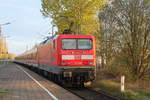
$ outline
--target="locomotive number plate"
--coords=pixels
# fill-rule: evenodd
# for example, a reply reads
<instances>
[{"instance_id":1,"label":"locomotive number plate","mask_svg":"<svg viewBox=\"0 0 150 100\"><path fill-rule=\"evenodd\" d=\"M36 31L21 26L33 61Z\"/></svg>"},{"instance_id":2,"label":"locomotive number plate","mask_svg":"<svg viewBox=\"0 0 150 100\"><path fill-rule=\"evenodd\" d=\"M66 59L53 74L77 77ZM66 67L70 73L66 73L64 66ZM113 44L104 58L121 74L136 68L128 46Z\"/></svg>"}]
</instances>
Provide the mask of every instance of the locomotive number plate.
<instances>
[{"instance_id":1,"label":"locomotive number plate","mask_svg":"<svg viewBox=\"0 0 150 100\"><path fill-rule=\"evenodd\" d=\"M81 59L81 55L75 55L75 58L76 60Z\"/></svg>"}]
</instances>

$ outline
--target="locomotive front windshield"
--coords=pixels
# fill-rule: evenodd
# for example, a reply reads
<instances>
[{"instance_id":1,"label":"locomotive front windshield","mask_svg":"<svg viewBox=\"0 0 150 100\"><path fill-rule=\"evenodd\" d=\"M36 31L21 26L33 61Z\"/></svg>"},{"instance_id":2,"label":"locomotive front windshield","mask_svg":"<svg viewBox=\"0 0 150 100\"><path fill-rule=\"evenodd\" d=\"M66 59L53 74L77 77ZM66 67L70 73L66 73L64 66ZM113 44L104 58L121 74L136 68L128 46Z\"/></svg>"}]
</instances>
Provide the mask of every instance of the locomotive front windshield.
<instances>
[{"instance_id":1,"label":"locomotive front windshield","mask_svg":"<svg viewBox=\"0 0 150 100\"><path fill-rule=\"evenodd\" d=\"M90 39L62 39L62 49L66 50L77 49L84 49L85 50L93 48L92 47L92 40Z\"/></svg>"}]
</instances>

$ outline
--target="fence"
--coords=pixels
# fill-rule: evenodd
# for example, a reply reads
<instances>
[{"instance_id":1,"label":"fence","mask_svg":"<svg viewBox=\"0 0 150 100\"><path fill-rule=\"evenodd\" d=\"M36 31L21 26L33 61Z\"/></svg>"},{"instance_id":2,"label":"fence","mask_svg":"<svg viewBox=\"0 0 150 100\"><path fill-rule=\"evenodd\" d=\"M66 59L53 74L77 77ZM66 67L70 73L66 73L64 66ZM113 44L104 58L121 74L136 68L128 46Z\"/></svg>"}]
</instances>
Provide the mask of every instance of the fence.
<instances>
[{"instance_id":1,"label":"fence","mask_svg":"<svg viewBox=\"0 0 150 100\"><path fill-rule=\"evenodd\" d=\"M0 60L0 65L7 64L11 63L13 61L11 60Z\"/></svg>"}]
</instances>

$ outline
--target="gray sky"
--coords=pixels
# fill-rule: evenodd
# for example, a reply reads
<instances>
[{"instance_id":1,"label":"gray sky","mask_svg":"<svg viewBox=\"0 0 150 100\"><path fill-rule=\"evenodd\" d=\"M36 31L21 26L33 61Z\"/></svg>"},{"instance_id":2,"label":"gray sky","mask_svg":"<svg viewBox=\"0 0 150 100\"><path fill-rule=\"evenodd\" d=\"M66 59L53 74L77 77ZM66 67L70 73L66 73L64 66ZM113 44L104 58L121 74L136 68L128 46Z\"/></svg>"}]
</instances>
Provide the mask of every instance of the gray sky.
<instances>
[{"instance_id":1,"label":"gray sky","mask_svg":"<svg viewBox=\"0 0 150 100\"><path fill-rule=\"evenodd\" d=\"M47 35L50 30L51 30L50 19L48 19L44 18L40 12L41 6L41 0L1 0L0 5L0 24L3 24L8 22L12 23L6 26L2 26L2 33L7 37L8 37L7 39L9 51L10 53L19 54L25 51L27 47L30 48L36 43L37 43L45 36L43 35Z\"/></svg>"}]
</instances>

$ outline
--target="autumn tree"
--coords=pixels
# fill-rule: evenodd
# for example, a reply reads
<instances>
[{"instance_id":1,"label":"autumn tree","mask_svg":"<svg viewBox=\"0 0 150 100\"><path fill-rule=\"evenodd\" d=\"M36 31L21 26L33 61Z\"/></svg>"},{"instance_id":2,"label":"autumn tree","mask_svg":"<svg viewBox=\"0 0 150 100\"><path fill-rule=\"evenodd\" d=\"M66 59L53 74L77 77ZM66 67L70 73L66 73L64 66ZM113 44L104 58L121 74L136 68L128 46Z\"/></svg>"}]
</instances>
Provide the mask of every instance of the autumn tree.
<instances>
[{"instance_id":1,"label":"autumn tree","mask_svg":"<svg viewBox=\"0 0 150 100\"><path fill-rule=\"evenodd\" d=\"M98 29L99 25L98 27L99 24L97 20L97 13L100 7L101 9L102 5L107 1L105 0L41 0L42 2L42 7L41 11L43 15L43 16L47 17L52 18L52 24L58 27L58 32L61 33L62 33L62 31L66 29L70 29L76 34L87 34L96 33Z\"/></svg>"},{"instance_id":2,"label":"autumn tree","mask_svg":"<svg viewBox=\"0 0 150 100\"><path fill-rule=\"evenodd\" d=\"M105 56L109 64L110 62L112 67L114 63L115 65L116 66L123 67L127 70L123 70L126 72L130 72L133 78L137 80L140 79L150 78L150 1L148 0L113 0L108 4L101 10L100 11L99 15L100 23L102 23L102 38L101 47L102 45L101 51L103 55L104 56Z\"/></svg>"}]
</instances>

